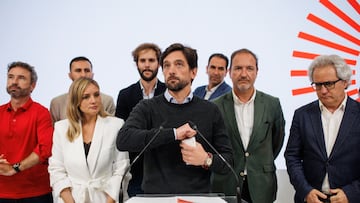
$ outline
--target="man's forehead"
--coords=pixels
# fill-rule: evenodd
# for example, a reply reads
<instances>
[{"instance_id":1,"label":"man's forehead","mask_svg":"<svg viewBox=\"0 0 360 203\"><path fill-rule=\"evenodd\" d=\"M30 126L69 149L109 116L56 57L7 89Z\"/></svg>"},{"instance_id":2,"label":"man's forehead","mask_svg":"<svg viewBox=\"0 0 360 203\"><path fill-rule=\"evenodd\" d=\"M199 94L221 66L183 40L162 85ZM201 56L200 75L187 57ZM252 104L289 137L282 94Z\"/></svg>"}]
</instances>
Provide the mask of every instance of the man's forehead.
<instances>
[{"instance_id":1,"label":"man's forehead","mask_svg":"<svg viewBox=\"0 0 360 203\"><path fill-rule=\"evenodd\" d=\"M154 50L150 49L145 49L139 52L139 56L137 57L142 58L156 58L156 52Z\"/></svg>"},{"instance_id":2,"label":"man's forehead","mask_svg":"<svg viewBox=\"0 0 360 203\"><path fill-rule=\"evenodd\" d=\"M175 51L174 51L168 54L164 59L164 61L168 60L168 62L171 58L171 61L186 61L186 58L183 52L178 50L177 50Z\"/></svg>"},{"instance_id":3,"label":"man's forehead","mask_svg":"<svg viewBox=\"0 0 360 203\"><path fill-rule=\"evenodd\" d=\"M71 71L82 70L90 70L88 71L92 72L92 70L90 66L72 66Z\"/></svg>"},{"instance_id":4,"label":"man's forehead","mask_svg":"<svg viewBox=\"0 0 360 203\"><path fill-rule=\"evenodd\" d=\"M147 53L154 53L155 54L156 53L155 50L148 48L149 49L144 49L140 51L139 50L139 55L141 55Z\"/></svg>"},{"instance_id":5,"label":"man's forehead","mask_svg":"<svg viewBox=\"0 0 360 203\"><path fill-rule=\"evenodd\" d=\"M87 66L74 66L71 68L75 70L76 69L90 69L91 71L91 67Z\"/></svg>"},{"instance_id":6,"label":"man's forehead","mask_svg":"<svg viewBox=\"0 0 360 203\"><path fill-rule=\"evenodd\" d=\"M30 74L30 71L25 68L18 66L15 67L11 68L8 72L8 74L14 74L14 72L20 72L22 73L17 75Z\"/></svg>"},{"instance_id":7,"label":"man's forehead","mask_svg":"<svg viewBox=\"0 0 360 203\"><path fill-rule=\"evenodd\" d=\"M165 63L178 63L182 62L183 63L187 63L186 59L184 58L180 58L166 59L165 57L164 62Z\"/></svg>"},{"instance_id":8,"label":"man's forehead","mask_svg":"<svg viewBox=\"0 0 360 203\"><path fill-rule=\"evenodd\" d=\"M209 65L214 66L221 66L225 67L226 65L226 61L224 60L219 60L213 59L215 60L211 60L209 64Z\"/></svg>"}]
</instances>

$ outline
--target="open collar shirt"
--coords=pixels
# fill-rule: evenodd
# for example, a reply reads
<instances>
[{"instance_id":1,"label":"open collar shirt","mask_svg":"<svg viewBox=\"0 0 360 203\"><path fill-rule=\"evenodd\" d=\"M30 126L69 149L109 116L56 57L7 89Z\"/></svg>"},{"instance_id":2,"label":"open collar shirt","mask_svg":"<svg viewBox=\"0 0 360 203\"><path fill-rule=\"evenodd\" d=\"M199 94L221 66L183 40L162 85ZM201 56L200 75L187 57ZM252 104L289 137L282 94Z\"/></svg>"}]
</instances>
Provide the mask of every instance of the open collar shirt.
<instances>
[{"instance_id":1,"label":"open collar shirt","mask_svg":"<svg viewBox=\"0 0 360 203\"><path fill-rule=\"evenodd\" d=\"M256 89L253 94L249 101L245 102L240 101L234 92L235 91L232 91L234 100L235 118L236 116L237 125L244 149L246 150L248 146L251 134L253 129L254 119L254 102L256 94Z\"/></svg>"},{"instance_id":2,"label":"open collar shirt","mask_svg":"<svg viewBox=\"0 0 360 203\"><path fill-rule=\"evenodd\" d=\"M344 114L347 99L346 95L345 98L338 108L332 113L325 107L323 103L319 100L319 106L321 113L321 117L323 129L325 144L327 155L329 157L337 137L341 122ZM330 193L330 186L328 177L328 173L326 173L323 183L322 187L322 191L326 193Z\"/></svg>"},{"instance_id":3,"label":"open collar shirt","mask_svg":"<svg viewBox=\"0 0 360 203\"><path fill-rule=\"evenodd\" d=\"M154 97L155 91L157 87L158 79L156 82L154 87L149 94L148 96L145 92L145 91L144 87L141 82L141 80L139 80L141 90L142 90L143 99L149 99Z\"/></svg>"}]
</instances>

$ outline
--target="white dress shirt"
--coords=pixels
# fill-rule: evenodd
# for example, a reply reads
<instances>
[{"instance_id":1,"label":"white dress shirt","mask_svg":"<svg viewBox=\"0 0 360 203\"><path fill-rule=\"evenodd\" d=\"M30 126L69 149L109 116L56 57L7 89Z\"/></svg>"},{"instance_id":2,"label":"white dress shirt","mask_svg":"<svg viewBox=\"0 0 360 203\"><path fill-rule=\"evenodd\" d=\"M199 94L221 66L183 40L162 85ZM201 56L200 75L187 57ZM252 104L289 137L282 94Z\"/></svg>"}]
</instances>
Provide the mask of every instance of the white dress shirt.
<instances>
[{"instance_id":1,"label":"white dress shirt","mask_svg":"<svg viewBox=\"0 0 360 203\"><path fill-rule=\"evenodd\" d=\"M249 101L245 102L241 102L233 91L232 92L234 100L235 117L237 122L237 125L244 149L246 152L249 143L251 134L252 134L254 121L254 101L256 94L256 89L253 94ZM247 174L246 164L245 167L244 174Z\"/></svg>"},{"instance_id":2,"label":"white dress shirt","mask_svg":"<svg viewBox=\"0 0 360 203\"><path fill-rule=\"evenodd\" d=\"M234 92L235 91L232 91L234 100L235 118L236 116L237 125L240 135L244 149L246 150L248 146L251 134L253 129L254 117L254 100L256 95L256 91L254 91L254 93L250 100L244 103L239 100Z\"/></svg>"},{"instance_id":3,"label":"white dress shirt","mask_svg":"<svg viewBox=\"0 0 360 203\"><path fill-rule=\"evenodd\" d=\"M141 82L142 81L139 81L140 85L142 91L143 99L150 99L154 97L155 91L155 90L157 86L158 81L157 80L154 87L149 94L148 96L145 92L145 89Z\"/></svg>"},{"instance_id":4,"label":"white dress shirt","mask_svg":"<svg viewBox=\"0 0 360 203\"><path fill-rule=\"evenodd\" d=\"M340 126L344 113L347 97L345 97L345 98L339 107L332 113L322 104L320 100L319 99L319 104L321 112L321 117L323 129L325 144L327 155L329 157L337 137ZM330 195L330 187L328 177L328 173L326 173L322 186L322 191L325 193L329 193Z\"/></svg>"},{"instance_id":5,"label":"white dress shirt","mask_svg":"<svg viewBox=\"0 0 360 203\"><path fill-rule=\"evenodd\" d=\"M205 100L208 100L210 97L217 89L224 81L222 82L210 89L209 90L207 85L205 89L206 93L204 97Z\"/></svg>"}]
</instances>

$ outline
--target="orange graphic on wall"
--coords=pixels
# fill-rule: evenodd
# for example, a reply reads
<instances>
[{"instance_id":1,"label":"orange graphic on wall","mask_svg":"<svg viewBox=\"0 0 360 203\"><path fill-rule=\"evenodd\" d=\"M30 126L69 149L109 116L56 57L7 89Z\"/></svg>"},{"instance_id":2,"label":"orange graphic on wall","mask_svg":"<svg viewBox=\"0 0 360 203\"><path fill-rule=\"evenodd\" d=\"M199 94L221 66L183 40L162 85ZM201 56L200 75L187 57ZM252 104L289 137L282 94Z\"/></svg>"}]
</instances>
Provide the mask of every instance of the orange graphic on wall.
<instances>
[{"instance_id":1,"label":"orange graphic on wall","mask_svg":"<svg viewBox=\"0 0 360 203\"><path fill-rule=\"evenodd\" d=\"M359 58L360 52L359 48L360 46L360 40L358 36L354 36L337 27L323 19L311 13L307 16L307 20L334 34L351 43L351 47L343 45L334 41L329 40L319 36L312 35L312 34L300 31L298 34L298 38L324 47L338 51L347 55L354 56L352 57L345 58L346 63L353 68L353 76L355 76L357 72L356 73L357 59ZM334 14L341 20L348 25L358 33L360 33L359 19L355 20L350 17L344 12L339 8L328 0L320 0L319 2L327 9ZM317 56L322 54L320 53L312 53L296 50L294 50L292 54L293 57L311 60ZM356 79L352 79L350 85L347 90L347 94L350 96L355 96L359 94L359 85L356 85L357 83ZM314 92L314 90L310 85L300 88L292 89L292 94L293 96L305 94ZM308 77L307 70L303 69L304 70L290 70L290 77ZM360 16L360 4L355 0L347 0L348 5ZM360 101L359 96L356 100Z\"/></svg>"}]
</instances>

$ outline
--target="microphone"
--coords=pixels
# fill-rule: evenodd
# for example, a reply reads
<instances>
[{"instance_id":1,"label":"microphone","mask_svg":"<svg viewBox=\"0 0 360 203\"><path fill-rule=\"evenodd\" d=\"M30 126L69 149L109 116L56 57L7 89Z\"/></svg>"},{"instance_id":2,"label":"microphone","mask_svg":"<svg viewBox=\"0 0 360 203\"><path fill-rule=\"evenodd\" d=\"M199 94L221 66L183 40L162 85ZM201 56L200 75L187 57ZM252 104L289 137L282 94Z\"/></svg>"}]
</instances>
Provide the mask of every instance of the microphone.
<instances>
[{"instance_id":1,"label":"microphone","mask_svg":"<svg viewBox=\"0 0 360 203\"><path fill-rule=\"evenodd\" d=\"M124 195L123 186L123 182L127 173L130 171L132 166L136 163L139 158L146 150L152 142L153 142L163 129L163 125L160 125L160 126L155 134L145 146L140 152L134 159L132 163L127 167L125 171L122 179L121 182L119 194L119 202L121 203L125 202L123 201Z\"/></svg>"},{"instance_id":2,"label":"microphone","mask_svg":"<svg viewBox=\"0 0 360 203\"><path fill-rule=\"evenodd\" d=\"M241 203L241 198L242 190L241 192L240 182L238 177L234 169L226 160L215 148L205 137L198 129L196 125L191 121L187 122L190 124L191 128L195 130L197 133L206 143L215 153L215 154L219 156L220 158L227 166L231 171L235 177L237 184L236 191L236 195L237 203Z\"/></svg>"}]
</instances>

